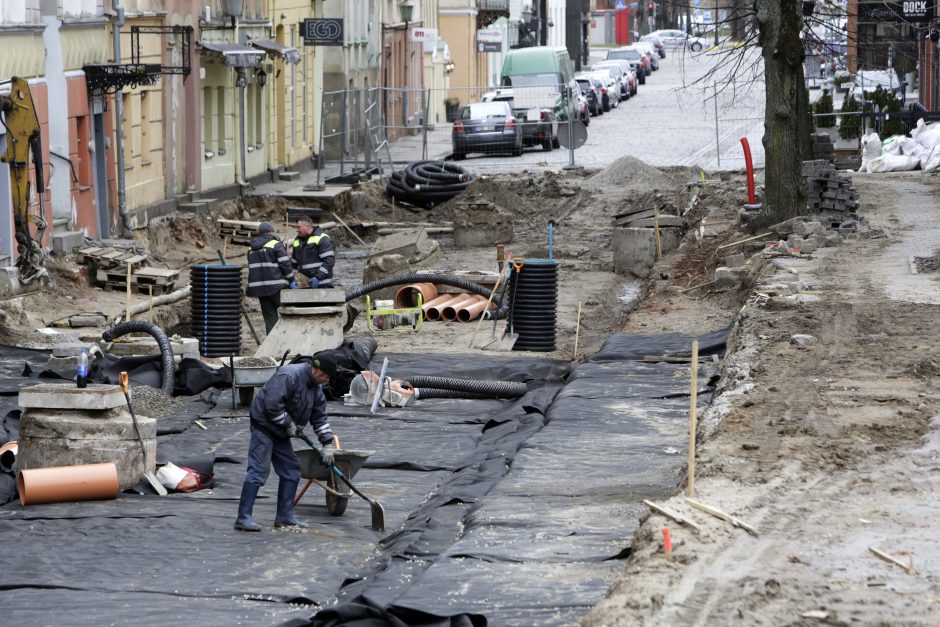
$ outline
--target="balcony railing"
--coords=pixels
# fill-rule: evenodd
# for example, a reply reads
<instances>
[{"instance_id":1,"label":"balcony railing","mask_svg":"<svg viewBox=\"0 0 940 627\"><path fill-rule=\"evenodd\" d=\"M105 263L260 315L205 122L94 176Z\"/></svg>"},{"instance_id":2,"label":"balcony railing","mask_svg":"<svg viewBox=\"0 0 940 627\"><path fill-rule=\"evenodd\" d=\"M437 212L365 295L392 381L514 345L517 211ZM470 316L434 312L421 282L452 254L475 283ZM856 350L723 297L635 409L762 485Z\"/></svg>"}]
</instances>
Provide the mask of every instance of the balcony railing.
<instances>
[{"instance_id":1,"label":"balcony railing","mask_svg":"<svg viewBox=\"0 0 940 627\"><path fill-rule=\"evenodd\" d=\"M509 0L477 0L478 10L502 11L509 12Z\"/></svg>"}]
</instances>

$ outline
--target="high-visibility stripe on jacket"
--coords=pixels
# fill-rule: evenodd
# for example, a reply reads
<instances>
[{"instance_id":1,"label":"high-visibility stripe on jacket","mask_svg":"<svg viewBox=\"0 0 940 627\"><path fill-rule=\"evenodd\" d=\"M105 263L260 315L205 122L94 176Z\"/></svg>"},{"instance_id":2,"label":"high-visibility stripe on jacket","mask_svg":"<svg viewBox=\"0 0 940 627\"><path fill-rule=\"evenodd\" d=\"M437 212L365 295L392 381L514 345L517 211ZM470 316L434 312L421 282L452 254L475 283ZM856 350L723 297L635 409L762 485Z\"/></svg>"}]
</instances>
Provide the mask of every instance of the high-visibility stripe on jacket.
<instances>
[{"instance_id":1,"label":"high-visibility stripe on jacket","mask_svg":"<svg viewBox=\"0 0 940 627\"><path fill-rule=\"evenodd\" d=\"M333 269L335 261L335 251L333 243L329 235L318 226L312 234L304 238L298 237L294 239L291 253L294 269L298 271L309 278L317 278L319 282L319 287L332 287Z\"/></svg>"},{"instance_id":2,"label":"high-visibility stripe on jacket","mask_svg":"<svg viewBox=\"0 0 940 627\"><path fill-rule=\"evenodd\" d=\"M294 272L286 248L277 238L270 234L263 234L256 237L251 241L248 256L248 283L246 292L248 296L260 297L273 295L282 289L287 287L293 279Z\"/></svg>"}]
</instances>

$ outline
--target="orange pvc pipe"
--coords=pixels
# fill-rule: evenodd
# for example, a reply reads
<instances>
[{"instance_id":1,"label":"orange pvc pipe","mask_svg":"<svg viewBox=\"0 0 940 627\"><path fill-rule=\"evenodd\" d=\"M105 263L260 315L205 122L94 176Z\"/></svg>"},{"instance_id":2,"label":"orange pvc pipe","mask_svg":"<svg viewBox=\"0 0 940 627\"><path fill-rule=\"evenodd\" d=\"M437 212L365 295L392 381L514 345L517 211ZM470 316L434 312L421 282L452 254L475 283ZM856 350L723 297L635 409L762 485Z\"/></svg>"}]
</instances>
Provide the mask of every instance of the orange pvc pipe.
<instances>
[{"instance_id":1,"label":"orange pvc pipe","mask_svg":"<svg viewBox=\"0 0 940 627\"><path fill-rule=\"evenodd\" d=\"M426 311L427 319L430 321L438 320L442 319L442 312L444 308L457 301L461 297L466 295L464 294L459 294L457 295L449 295L448 299L433 306Z\"/></svg>"},{"instance_id":2,"label":"orange pvc pipe","mask_svg":"<svg viewBox=\"0 0 940 627\"><path fill-rule=\"evenodd\" d=\"M454 297L450 294L443 294L424 304L422 308L425 320L431 320L428 315L429 310L435 307L439 304L446 302L452 299Z\"/></svg>"},{"instance_id":3,"label":"orange pvc pipe","mask_svg":"<svg viewBox=\"0 0 940 627\"><path fill-rule=\"evenodd\" d=\"M458 295L458 298L447 304L442 308L440 308L441 314L441 318L446 321L454 321L457 317L457 310L461 307L473 300L475 295L467 294Z\"/></svg>"},{"instance_id":4,"label":"orange pvc pipe","mask_svg":"<svg viewBox=\"0 0 940 627\"><path fill-rule=\"evenodd\" d=\"M422 294L422 303L427 303L438 297L438 291L436 285L426 282L405 285L398 289L395 298L396 307L400 308L417 306L417 293Z\"/></svg>"},{"instance_id":5,"label":"orange pvc pipe","mask_svg":"<svg viewBox=\"0 0 940 627\"><path fill-rule=\"evenodd\" d=\"M15 467L16 461L16 457L18 453L18 444L16 440L10 440L2 445L0 448L0 471L8 473L12 473Z\"/></svg>"},{"instance_id":6,"label":"orange pvc pipe","mask_svg":"<svg viewBox=\"0 0 940 627\"><path fill-rule=\"evenodd\" d=\"M118 477L115 463L92 464L19 470L17 480L20 501L23 506L46 503L115 499L118 493Z\"/></svg>"},{"instance_id":7,"label":"orange pvc pipe","mask_svg":"<svg viewBox=\"0 0 940 627\"><path fill-rule=\"evenodd\" d=\"M477 318L485 311L488 305L492 306L489 299L478 295L473 301L465 304L457 310L457 320L461 322L468 322Z\"/></svg>"}]
</instances>

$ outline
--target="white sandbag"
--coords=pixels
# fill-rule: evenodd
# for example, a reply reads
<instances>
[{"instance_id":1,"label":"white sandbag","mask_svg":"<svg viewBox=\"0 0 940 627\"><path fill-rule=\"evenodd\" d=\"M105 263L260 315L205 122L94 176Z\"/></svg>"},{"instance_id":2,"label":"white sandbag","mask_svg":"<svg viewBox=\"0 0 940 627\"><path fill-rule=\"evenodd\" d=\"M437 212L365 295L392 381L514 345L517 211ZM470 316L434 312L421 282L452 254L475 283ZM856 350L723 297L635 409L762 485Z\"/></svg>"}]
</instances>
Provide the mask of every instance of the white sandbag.
<instances>
[{"instance_id":1,"label":"white sandbag","mask_svg":"<svg viewBox=\"0 0 940 627\"><path fill-rule=\"evenodd\" d=\"M888 154L891 155L902 155L900 139L904 136L894 135L882 141L882 155Z\"/></svg>"},{"instance_id":2,"label":"white sandbag","mask_svg":"<svg viewBox=\"0 0 940 627\"><path fill-rule=\"evenodd\" d=\"M940 147L934 147L934 150L930 151L925 159L922 159L921 168L924 172L932 172L940 168Z\"/></svg>"},{"instance_id":3,"label":"white sandbag","mask_svg":"<svg viewBox=\"0 0 940 627\"><path fill-rule=\"evenodd\" d=\"M925 124L921 117L916 126L911 132L911 138L920 145L931 151L940 141L940 123Z\"/></svg>"},{"instance_id":4,"label":"white sandbag","mask_svg":"<svg viewBox=\"0 0 940 627\"><path fill-rule=\"evenodd\" d=\"M916 169L920 164L920 160L916 157L912 156L889 154L884 154L870 161L867 165L869 173L895 172L902 171L910 171Z\"/></svg>"},{"instance_id":5,"label":"white sandbag","mask_svg":"<svg viewBox=\"0 0 940 627\"><path fill-rule=\"evenodd\" d=\"M882 143L877 133L873 132L861 138L862 156L862 162L858 172L868 172L868 163L882 154Z\"/></svg>"}]
</instances>

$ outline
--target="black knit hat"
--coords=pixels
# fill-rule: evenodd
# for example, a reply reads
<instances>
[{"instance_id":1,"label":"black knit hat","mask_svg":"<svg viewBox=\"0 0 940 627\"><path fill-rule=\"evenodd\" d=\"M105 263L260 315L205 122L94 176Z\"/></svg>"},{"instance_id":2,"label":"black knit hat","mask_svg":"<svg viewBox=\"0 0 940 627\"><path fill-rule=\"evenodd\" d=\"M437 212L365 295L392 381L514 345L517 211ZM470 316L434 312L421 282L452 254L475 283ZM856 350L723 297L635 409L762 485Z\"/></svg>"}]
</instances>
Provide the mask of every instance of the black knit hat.
<instances>
[{"instance_id":1,"label":"black knit hat","mask_svg":"<svg viewBox=\"0 0 940 627\"><path fill-rule=\"evenodd\" d=\"M264 221L260 223L258 231L261 234L270 233L274 233L274 227L270 222Z\"/></svg>"},{"instance_id":2,"label":"black knit hat","mask_svg":"<svg viewBox=\"0 0 940 627\"><path fill-rule=\"evenodd\" d=\"M316 368L331 378L336 377L337 367L336 362L330 357L326 355L316 357L311 361L312 366Z\"/></svg>"}]
</instances>

